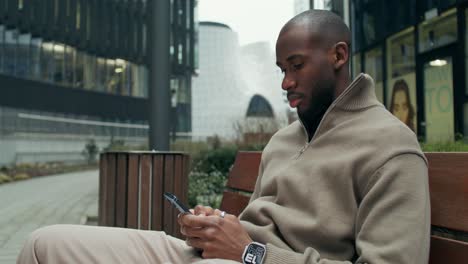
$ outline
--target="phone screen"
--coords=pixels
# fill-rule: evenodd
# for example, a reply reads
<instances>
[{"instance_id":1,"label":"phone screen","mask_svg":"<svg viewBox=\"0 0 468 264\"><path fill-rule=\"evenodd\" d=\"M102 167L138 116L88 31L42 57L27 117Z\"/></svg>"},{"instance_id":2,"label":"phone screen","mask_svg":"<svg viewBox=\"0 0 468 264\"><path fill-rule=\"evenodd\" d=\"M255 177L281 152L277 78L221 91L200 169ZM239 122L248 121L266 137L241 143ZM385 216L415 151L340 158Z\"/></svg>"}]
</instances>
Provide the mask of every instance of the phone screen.
<instances>
[{"instance_id":1,"label":"phone screen","mask_svg":"<svg viewBox=\"0 0 468 264\"><path fill-rule=\"evenodd\" d=\"M173 205L182 213L187 213L191 214L191 213L188 207L183 204L174 194L167 192L166 191L163 195L166 200L167 200Z\"/></svg>"}]
</instances>

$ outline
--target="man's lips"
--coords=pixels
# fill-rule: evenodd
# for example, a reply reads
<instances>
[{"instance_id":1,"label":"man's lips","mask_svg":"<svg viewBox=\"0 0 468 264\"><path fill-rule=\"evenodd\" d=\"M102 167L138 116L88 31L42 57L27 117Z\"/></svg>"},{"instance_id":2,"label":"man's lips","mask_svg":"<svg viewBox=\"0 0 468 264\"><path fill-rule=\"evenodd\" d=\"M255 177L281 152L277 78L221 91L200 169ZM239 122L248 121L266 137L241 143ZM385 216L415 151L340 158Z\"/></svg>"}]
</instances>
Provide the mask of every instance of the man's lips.
<instances>
[{"instance_id":1,"label":"man's lips","mask_svg":"<svg viewBox=\"0 0 468 264\"><path fill-rule=\"evenodd\" d=\"M302 100L303 96L301 94L295 93L288 93L287 96L287 98L289 102L291 108L294 108L298 106Z\"/></svg>"}]
</instances>

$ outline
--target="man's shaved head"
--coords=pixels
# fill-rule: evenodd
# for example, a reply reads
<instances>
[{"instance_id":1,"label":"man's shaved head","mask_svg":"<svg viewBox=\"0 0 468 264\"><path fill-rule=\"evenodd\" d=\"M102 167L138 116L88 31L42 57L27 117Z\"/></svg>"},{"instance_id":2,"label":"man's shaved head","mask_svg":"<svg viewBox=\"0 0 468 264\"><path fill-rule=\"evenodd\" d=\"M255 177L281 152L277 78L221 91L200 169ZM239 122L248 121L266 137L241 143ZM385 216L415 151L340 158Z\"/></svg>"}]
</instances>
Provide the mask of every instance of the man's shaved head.
<instances>
[{"instance_id":1,"label":"man's shaved head","mask_svg":"<svg viewBox=\"0 0 468 264\"><path fill-rule=\"evenodd\" d=\"M283 73L282 89L286 91L290 107L295 108L307 131L312 135L325 112L332 103L345 89L349 83L349 61L350 31L341 18L330 11L318 10L308 10L294 17L281 29L276 45L276 63Z\"/></svg>"},{"instance_id":2,"label":"man's shaved head","mask_svg":"<svg viewBox=\"0 0 468 264\"><path fill-rule=\"evenodd\" d=\"M296 26L305 27L310 33L316 44L322 44L324 48L328 48L339 42L344 42L350 46L351 44L351 33L348 27L339 16L329 11L323 10L309 10L301 13L289 20L281 30L280 35L284 32Z\"/></svg>"}]
</instances>

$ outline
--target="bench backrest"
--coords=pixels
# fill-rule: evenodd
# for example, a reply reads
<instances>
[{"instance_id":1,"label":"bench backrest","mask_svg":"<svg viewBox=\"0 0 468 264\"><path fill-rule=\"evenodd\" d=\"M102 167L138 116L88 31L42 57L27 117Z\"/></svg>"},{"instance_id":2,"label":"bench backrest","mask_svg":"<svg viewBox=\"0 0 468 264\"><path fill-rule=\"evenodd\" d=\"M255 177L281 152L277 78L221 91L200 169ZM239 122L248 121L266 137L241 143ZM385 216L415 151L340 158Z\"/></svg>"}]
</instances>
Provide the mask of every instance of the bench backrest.
<instances>
[{"instance_id":1,"label":"bench backrest","mask_svg":"<svg viewBox=\"0 0 468 264\"><path fill-rule=\"evenodd\" d=\"M430 264L447 263L468 263L468 243L463 241L467 241L468 237L468 153L425 153L429 163L429 177L431 208L431 220L434 231L431 237ZM238 152L235 162L231 170L221 204L221 209L233 214L238 215L245 207L248 203L249 199L249 193L253 192L258 172L258 168L261 160L261 152Z\"/></svg>"}]
</instances>

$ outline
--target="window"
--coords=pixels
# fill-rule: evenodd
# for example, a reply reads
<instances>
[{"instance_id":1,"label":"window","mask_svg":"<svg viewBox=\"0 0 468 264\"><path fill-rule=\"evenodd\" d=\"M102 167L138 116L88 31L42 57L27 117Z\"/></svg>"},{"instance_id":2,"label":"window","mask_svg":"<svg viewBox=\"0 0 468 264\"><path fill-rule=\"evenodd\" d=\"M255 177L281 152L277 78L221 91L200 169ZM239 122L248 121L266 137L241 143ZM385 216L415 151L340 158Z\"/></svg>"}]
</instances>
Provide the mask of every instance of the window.
<instances>
[{"instance_id":1,"label":"window","mask_svg":"<svg viewBox=\"0 0 468 264\"><path fill-rule=\"evenodd\" d=\"M466 26L465 27L465 61L466 69L468 72L468 27ZM468 95L468 74L465 74L466 78L465 94ZM466 9L465 12L465 20L467 24L466 25L468 25L468 9ZM465 130L464 132L468 137L468 130ZM465 120L468 119L468 115L465 115ZM466 111L465 112L466 114Z\"/></svg>"},{"instance_id":2,"label":"window","mask_svg":"<svg viewBox=\"0 0 468 264\"><path fill-rule=\"evenodd\" d=\"M77 31L78 30L80 30L81 26L81 5L80 1L77 1L76 4L76 19L75 23Z\"/></svg>"},{"instance_id":3,"label":"window","mask_svg":"<svg viewBox=\"0 0 468 264\"><path fill-rule=\"evenodd\" d=\"M76 51L75 54L75 58L74 77L74 82L73 86L77 88L83 89L84 87L84 67L85 69L84 53L79 51Z\"/></svg>"},{"instance_id":4,"label":"window","mask_svg":"<svg viewBox=\"0 0 468 264\"><path fill-rule=\"evenodd\" d=\"M94 90L98 90L97 79L97 61L96 57L87 54L83 54L84 65L83 74L83 80L85 89Z\"/></svg>"},{"instance_id":5,"label":"window","mask_svg":"<svg viewBox=\"0 0 468 264\"><path fill-rule=\"evenodd\" d=\"M417 125L417 111L416 88L415 61L415 54L414 49L415 41L414 28L411 27L396 34L388 38L387 43L387 100L386 104L389 111L396 116L411 129L416 133Z\"/></svg>"},{"instance_id":6,"label":"window","mask_svg":"<svg viewBox=\"0 0 468 264\"><path fill-rule=\"evenodd\" d=\"M465 135L465 139L468 138L468 103L465 103L464 106L464 119L463 117L464 123L464 131L463 131Z\"/></svg>"},{"instance_id":7,"label":"window","mask_svg":"<svg viewBox=\"0 0 468 264\"><path fill-rule=\"evenodd\" d=\"M352 56L352 72L353 78L357 77L362 71L361 64L361 55L362 54L358 53Z\"/></svg>"},{"instance_id":8,"label":"window","mask_svg":"<svg viewBox=\"0 0 468 264\"><path fill-rule=\"evenodd\" d=\"M437 17L427 21L422 22L419 27L419 52L423 52L455 42L457 39L457 24L456 9L453 9Z\"/></svg>"},{"instance_id":9,"label":"window","mask_svg":"<svg viewBox=\"0 0 468 264\"><path fill-rule=\"evenodd\" d=\"M30 77L37 80L41 78L41 63L40 65L41 51L42 39L38 38L32 38L31 41L31 47L30 52L31 56L30 61L31 62L30 67Z\"/></svg>"},{"instance_id":10,"label":"window","mask_svg":"<svg viewBox=\"0 0 468 264\"><path fill-rule=\"evenodd\" d=\"M377 98L383 103L383 58L382 47L377 47L365 53L365 71L374 79Z\"/></svg>"},{"instance_id":11,"label":"window","mask_svg":"<svg viewBox=\"0 0 468 264\"><path fill-rule=\"evenodd\" d=\"M71 86L74 86L75 82L75 71L76 55L76 49L70 46L65 46L64 61L64 84Z\"/></svg>"},{"instance_id":12,"label":"window","mask_svg":"<svg viewBox=\"0 0 468 264\"><path fill-rule=\"evenodd\" d=\"M4 62L4 55L5 57L4 48L5 43L4 39L5 27L4 25L0 25L0 73L4 72L4 66L3 68Z\"/></svg>"},{"instance_id":13,"label":"window","mask_svg":"<svg viewBox=\"0 0 468 264\"><path fill-rule=\"evenodd\" d=\"M61 44L54 44L53 47L53 61L52 78L53 82L60 84L66 83L65 82L65 78L64 74L65 70L65 56L64 58L65 52L65 46Z\"/></svg>"},{"instance_id":14,"label":"window","mask_svg":"<svg viewBox=\"0 0 468 264\"><path fill-rule=\"evenodd\" d=\"M40 79L46 81L53 81L53 62L54 64L53 55L53 49L54 43L52 42L42 42L41 44L40 61L40 70L41 74Z\"/></svg>"},{"instance_id":15,"label":"window","mask_svg":"<svg viewBox=\"0 0 468 264\"><path fill-rule=\"evenodd\" d=\"M100 91L106 91L106 59L102 58L97 58L97 82L97 90Z\"/></svg>"},{"instance_id":16,"label":"window","mask_svg":"<svg viewBox=\"0 0 468 264\"><path fill-rule=\"evenodd\" d=\"M30 77L30 52L31 34L22 34L18 36L17 55L17 61L15 69L15 75L19 77L28 78Z\"/></svg>"},{"instance_id":17,"label":"window","mask_svg":"<svg viewBox=\"0 0 468 264\"><path fill-rule=\"evenodd\" d=\"M14 29L12 30L7 30L5 31L4 40L4 72L9 75L15 75L15 71L17 60L17 53L18 37L19 35L18 30Z\"/></svg>"}]
</instances>

